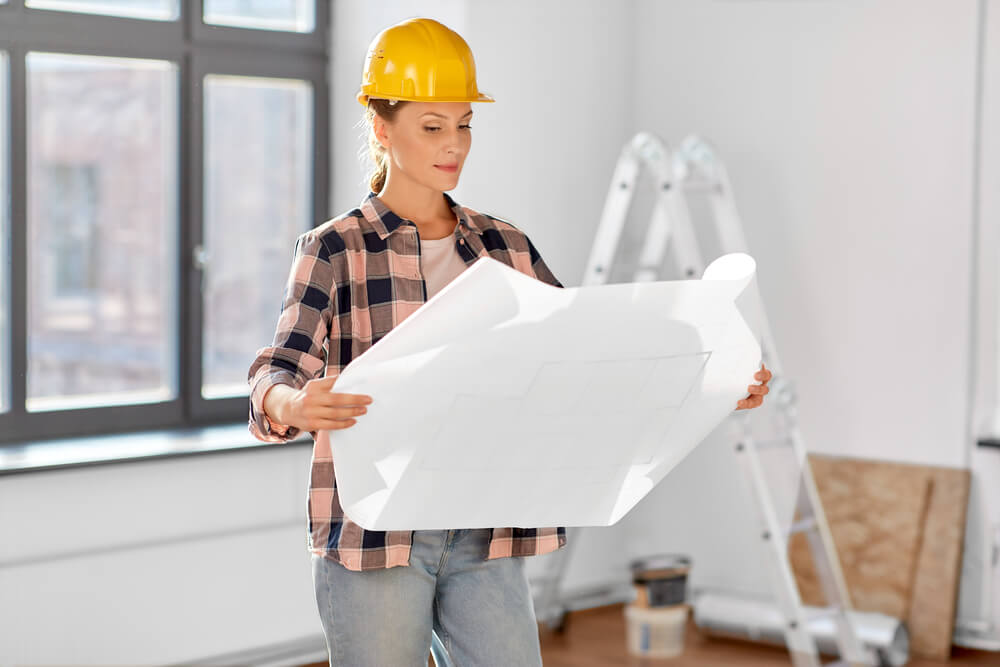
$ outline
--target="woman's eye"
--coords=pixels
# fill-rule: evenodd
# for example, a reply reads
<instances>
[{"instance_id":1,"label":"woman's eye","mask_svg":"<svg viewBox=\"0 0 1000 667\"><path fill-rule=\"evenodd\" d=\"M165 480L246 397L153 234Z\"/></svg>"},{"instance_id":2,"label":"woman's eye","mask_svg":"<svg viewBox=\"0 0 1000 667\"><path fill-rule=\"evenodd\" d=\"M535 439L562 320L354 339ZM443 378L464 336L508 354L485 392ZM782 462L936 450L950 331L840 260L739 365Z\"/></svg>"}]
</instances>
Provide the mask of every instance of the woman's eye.
<instances>
[{"instance_id":1,"label":"woman's eye","mask_svg":"<svg viewBox=\"0 0 1000 667\"><path fill-rule=\"evenodd\" d=\"M442 128L436 127L426 127L425 129L428 131L435 131L440 129Z\"/></svg>"},{"instance_id":2,"label":"woman's eye","mask_svg":"<svg viewBox=\"0 0 1000 667\"><path fill-rule=\"evenodd\" d=\"M465 129L471 129L471 125L464 125L460 126L460 128Z\"/></svg>"}]
</instances>

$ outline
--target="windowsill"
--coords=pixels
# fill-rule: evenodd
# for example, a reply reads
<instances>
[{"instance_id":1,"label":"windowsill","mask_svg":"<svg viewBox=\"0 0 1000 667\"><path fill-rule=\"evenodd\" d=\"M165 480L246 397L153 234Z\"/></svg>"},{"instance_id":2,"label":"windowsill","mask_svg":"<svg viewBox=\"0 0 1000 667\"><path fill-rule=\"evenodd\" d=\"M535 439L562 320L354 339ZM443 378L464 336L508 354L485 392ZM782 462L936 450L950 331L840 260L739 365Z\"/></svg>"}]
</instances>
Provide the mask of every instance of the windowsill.
<instances>
[{"instance_id":1,"label":"windowsill","mask_svg":"<svg viewBox=\"0 0 1000 667\"><path fill-rule=\"evenodd\" d=\"M288 443L271 443L258 441L249 433L246 422L240 424L178 429L166 429L120 434L32 441L17 445L0 445L0 475L159 459L235 451L254 450L282 445L312 445L312 438L307 431ZM985 438L978 440L978 447L1000 448L1000 438Z\"/></svg>"},{"instance_id":2,"label":"windowsill","mask_svg":"<svg viewBox=\"0 0 1000 667\"><path fill-rule=\"evenodd\" d=\"M173 458L200 454L271 448L275 446L311 444L313 440L308 432L287 443L273 443L257 441L249 432L246 421L235 425L223 425L193 428L152 430L132 433L32 441L21 444L0 446L0 475L167 458Z\"/></svg>"}]
</instances>

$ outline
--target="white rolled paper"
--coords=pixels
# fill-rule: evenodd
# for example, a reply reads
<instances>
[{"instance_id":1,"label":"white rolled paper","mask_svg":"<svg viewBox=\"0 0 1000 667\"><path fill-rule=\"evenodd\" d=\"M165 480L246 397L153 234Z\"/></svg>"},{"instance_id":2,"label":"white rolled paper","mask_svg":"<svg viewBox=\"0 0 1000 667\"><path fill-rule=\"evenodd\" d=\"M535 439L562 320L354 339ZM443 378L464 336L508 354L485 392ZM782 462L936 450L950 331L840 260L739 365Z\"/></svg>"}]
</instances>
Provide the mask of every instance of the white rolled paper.
<instances>
[{"instance_id":1,"label":"white rolled paper","mask_svg":"<svg viewBox=\"0 0 1000 667\"><path fill-rule=\"evenodd\" d=\"M392 530L609 525L619 520L735 409L760 366L761 353L754 259L740 253L721 257L708 268L703 279L559 288L544 283L489 257L482 257L341 372L333 391L372 395L374 402L352 428L317 434L317 449L332 452L340 500L348 517L369 530Z\"/></svg>"}]
</instances>

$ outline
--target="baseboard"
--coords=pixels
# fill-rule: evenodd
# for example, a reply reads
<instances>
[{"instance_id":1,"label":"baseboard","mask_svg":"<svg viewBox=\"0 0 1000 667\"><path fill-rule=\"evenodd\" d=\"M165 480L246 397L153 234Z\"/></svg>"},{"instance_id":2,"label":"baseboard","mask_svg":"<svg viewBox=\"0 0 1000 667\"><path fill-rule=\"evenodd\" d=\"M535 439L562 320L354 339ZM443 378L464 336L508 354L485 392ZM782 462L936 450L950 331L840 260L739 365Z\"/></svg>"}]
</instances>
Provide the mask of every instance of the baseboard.
<instances>
[{"instance_id":1,"label":"baseboard","mask_svg":"<svg viewBox=\"0 0 1000 667\"><path fill-rule=\"evenodd\" d=\"M190 662L178 663L169 667L231 667L235 665L250 667L292 667L319 662L327 662L329 658L324 636L320 634L262 647L201 658Z\"/></svg>"}]
</instances>

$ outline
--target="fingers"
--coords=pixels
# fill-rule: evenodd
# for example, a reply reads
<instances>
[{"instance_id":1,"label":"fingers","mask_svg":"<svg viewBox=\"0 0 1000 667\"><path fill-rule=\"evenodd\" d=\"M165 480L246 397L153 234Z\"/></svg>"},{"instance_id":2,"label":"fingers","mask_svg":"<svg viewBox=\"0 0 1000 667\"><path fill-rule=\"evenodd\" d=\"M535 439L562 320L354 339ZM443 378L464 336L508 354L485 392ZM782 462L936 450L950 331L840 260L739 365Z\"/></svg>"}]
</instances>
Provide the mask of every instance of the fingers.
<instances>
[{"instance_id":1,"label":"fingers","mask_svg":"<svg viewBox=\"0 0 1000 667\"><path fill-rule=\"evenodd\" d=\"M358 406L371 404L373 400L371 396L364 394L357 394L332 392L320 385L316 385L312 387L307 387L307 392L316 400L318 404L326 406Z\"/></svg>"},{"instance_id":2,"label":"fingers","mask_svg":"<svg viewBox=\"0 0 1000 667\"><path fill-rule=\"evenodd\" d=\"M362 406L371 404L373 400L371 396L363 394L335 393L330 393L330 400L329 405L346 406Z\"/></svg>"},{"instance_id":3,"label":"fingers","mask_svg":"<svg viewBox=\"0 0 1000 667\"><path fill-rule=\"evenodd\" d=\"M312 410L310 415L306 416L310 430L324 429L331 430L342 429L347 428L353 425L358 421L355 417L366 413L368 409L361 407L353 407L349 408L322 408Z\"/></svg>"},{"instance_id":4,"label":"fingers","mask_svg":"<svg viewBox=\"0 0 1000 667\"><path fill-rule=\"evenodd\" d=\"M339 430L351 427L358 421L354 419L341 420L319 419L313 422L309 430Z\"/></svg>"},{"instance_id":5,"label":"fingers","mask_svg":"<svg viewBox=\"0 0 1000 667\"><path fill-rule=\"evenodd\" d=\"M307 405L304 411L306 418L312 420L346 420L361 415L366 414L368 410L365 406L331 406L316 404Z\"/></svg>"},{"instance_id":6,"label":"fingers","mask_svg":"<svg viewBox=\"0 0 1000 667\"><path fill-rule=\"evenodd\" d=\"M763 396L755 396L748 398L739 400L737 403L737 410L742 409L750 409L758 407L762 404L763 400Z\"/></svg>"},{"instance_id":7,"label":"fingers","mask_svg":"<svg viewBox=\"0 0 1000 667\"><path fill-rule=\"evenodd\" d=\"M738 401L736 410L757 408L763 403L763 396L770 392L767 384L773 376L771 372L762 362L761 369L754 374L754 378L762 383L755 385L748 385L748 390L749 396Z\"/></svg>"},{"instance_id":8,"label":"fingers","mask_svg":"<svg viewBox=\"0 0 1000 667\"><path fill-rule=\"evenodd\" d=\"M317 417L331 419L346 419L367 413L367 408L362 406L332 407L322 406L317 412Z\"/></svg>"}]
</instances>

